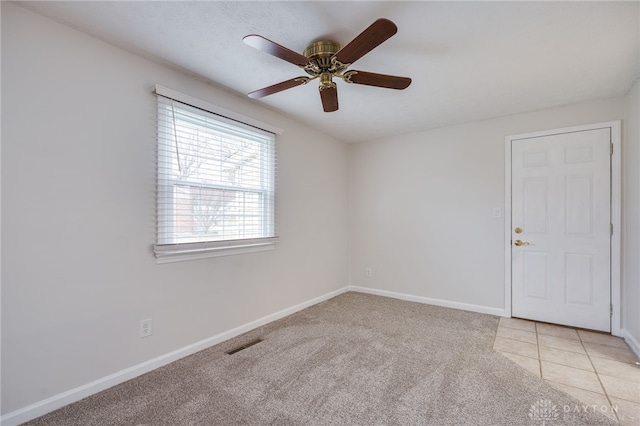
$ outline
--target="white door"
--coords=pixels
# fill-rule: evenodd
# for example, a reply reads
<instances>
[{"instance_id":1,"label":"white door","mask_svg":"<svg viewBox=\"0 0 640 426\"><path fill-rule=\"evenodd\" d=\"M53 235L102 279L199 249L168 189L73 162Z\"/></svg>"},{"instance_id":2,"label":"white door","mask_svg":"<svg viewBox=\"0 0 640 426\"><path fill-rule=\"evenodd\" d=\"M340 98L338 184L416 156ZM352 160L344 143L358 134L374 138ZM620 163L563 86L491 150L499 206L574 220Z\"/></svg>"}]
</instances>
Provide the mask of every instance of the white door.
<instances>
[{"instance_id":1,"label":"white door","mask_svg":"<svg viewBox=\"0 0 640 426\"><path fill-rule=\"evenodd\" d=\"M611 280L611 159L611 136L607 128L512 140L512 164L512 316L517 317L610 332Z\"/></svg>"}]
</instances>

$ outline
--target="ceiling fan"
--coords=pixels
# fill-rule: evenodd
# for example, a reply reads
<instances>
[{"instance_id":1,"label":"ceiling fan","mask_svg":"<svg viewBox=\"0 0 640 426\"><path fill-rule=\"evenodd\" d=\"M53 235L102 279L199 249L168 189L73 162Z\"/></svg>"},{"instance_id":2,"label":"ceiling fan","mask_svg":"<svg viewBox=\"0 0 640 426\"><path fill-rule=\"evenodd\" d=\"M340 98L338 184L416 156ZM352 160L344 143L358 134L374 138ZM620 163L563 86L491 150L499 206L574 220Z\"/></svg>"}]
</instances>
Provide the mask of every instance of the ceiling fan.
<instances>
[{"instance_id":1,"label":"ceiling fan","mask_svg":"<svg viewBox=\"0 0 640 426\"><path fill-rule=\"evenodd\" d=\"M397 32L397 27L393 22L387 19L382 18L377 20L344 47L335 41L327 40L321 40L312 43L300 54L263 37L255 34L245 36L243 40L245 44L293 64L303 69L310 77L304 76L291 79L252 92L247 95L252 98L261 98L287 89L306 84L310 81L319 78L319 90L324 112L332 112L338 110L337 86L333 81L333 77L342 78L345 82L401 90L406 88L412 83L410 78L346 69L356 61L392 36Z\"/></svg>"}]
</instances>

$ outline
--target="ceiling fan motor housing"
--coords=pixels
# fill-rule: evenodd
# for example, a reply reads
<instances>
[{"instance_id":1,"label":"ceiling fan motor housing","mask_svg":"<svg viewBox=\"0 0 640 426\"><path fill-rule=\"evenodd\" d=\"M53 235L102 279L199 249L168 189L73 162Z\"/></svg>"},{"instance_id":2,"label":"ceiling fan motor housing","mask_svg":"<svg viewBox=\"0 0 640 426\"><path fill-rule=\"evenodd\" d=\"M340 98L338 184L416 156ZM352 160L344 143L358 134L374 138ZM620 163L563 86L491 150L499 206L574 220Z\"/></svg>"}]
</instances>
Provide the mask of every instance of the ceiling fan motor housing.
<instances>
[{"instance_id":1,"label":"ceiling fan motor housing","mask_svg":"<svg viewBox=\"0 0 640 426\"><path fill-rule=\"evenodd\" d=\"M321 40L312 43L304 50L303 55L315 61L321 69L325 70L331 67L331 57L343 47L340 44L336 42L328 40Z\"/></svg>"},{"instance_id":2,"label":"ceiling fan motor housing","mask_svg":"<svg viewBox=\"0 0 640 426\"><path fill-rule=\"evenodd\" d=\"M348 64L339 63L334 56L343 46L339 43L329 40L320 40L310 44L304 51L303 55L310 59L311 63L304 67L305 71L314 78L320 77L319 89L321 91L325 89L335 89L336 87L332 80L332 76L341 76L341 73L347 68Z\"/></svg>"}]
</instances>

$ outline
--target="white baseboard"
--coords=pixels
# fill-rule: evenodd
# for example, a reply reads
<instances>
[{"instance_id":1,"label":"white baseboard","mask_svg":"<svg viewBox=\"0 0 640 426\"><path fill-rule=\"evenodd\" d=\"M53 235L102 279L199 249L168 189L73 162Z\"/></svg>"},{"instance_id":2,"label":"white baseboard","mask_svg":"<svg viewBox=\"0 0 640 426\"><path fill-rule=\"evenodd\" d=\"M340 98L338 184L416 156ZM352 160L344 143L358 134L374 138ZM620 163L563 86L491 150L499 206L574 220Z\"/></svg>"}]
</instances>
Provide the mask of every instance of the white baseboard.
<instances>
[{"instance_id":1,"label":"white baseboard","mask_svg":"<svg viewBox=\"0 0 640 426\"><path fill-rule=\"evenodd\" d=\"M240 335L261 326L285 317L301 310L339 295L348 291L348 286L266 316L254 321L168 353L120 371L92 382L53 396L25 407L6 414L0 418L0 424L4 426L15 426L41 416L62 407L151 371L187 356Z\"/></svg>"},{"instance_id":2,"label":"white baseboard","mask_svg":"<svg viewBox=\"0 0 640 426\"><path fill-rule=\"evenodd\" d=\"M347 290L357 292L370 294L388 297L403 300L450 308L469 311L498 316L508 316L503 308L495 308L446 300L436 299L383 290L357 286L350 285Z\"/></svg>"},{"instance_id":3,"label":"white baseboard","mask_svg":"<svg viewBox=\"0 0 640 426\"><path fill-rule=\"evenodd\" d=\"M625 329L621 329L621 333L620 334L621 336L629 346L639 359L640 359L640 342Z\"/></svg>"}]
</instances>

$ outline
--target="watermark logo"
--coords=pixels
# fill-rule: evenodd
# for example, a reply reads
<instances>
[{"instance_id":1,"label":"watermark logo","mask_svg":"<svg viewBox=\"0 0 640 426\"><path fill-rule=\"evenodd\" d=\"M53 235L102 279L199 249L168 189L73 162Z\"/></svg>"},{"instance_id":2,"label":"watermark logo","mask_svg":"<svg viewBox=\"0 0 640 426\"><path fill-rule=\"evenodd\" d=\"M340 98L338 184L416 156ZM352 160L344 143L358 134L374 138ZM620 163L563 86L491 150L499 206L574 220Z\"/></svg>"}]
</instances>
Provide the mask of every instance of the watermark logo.
<instances>
[{"instance_id":1,"label":"watermark logo","mask_svg":"<svg viewBox=\"0 0 640 426\"><path fill-rule=\"evenodd\" d=\"M528 414L529 419L533 422L540 422L541 426L552 426L552 422L561 418L565 420L572 418L577 420L584 418L585 415L596 414L600 414L615 420L616 418L622 421L630 420L631 421L639 420L640 417L632 415L628 413L621 414L617 405L586 405L582 404L570 405L557 405L546 399L541 399L531 405Z\"/></svg>"},{"instance_id":2,"label":"watermark logo","mask_svg":"<svg viewBox=\"0 0 640 426\"><path fill-rule=\"evenodd\" d=\"M549 400L540 400L531 405L529 410L528 417L535 421L541 422L541 426L545 426L550 422L557 420L560 415L561 410L558 406L554 404Z\"/></svg>"}]
</instances>

